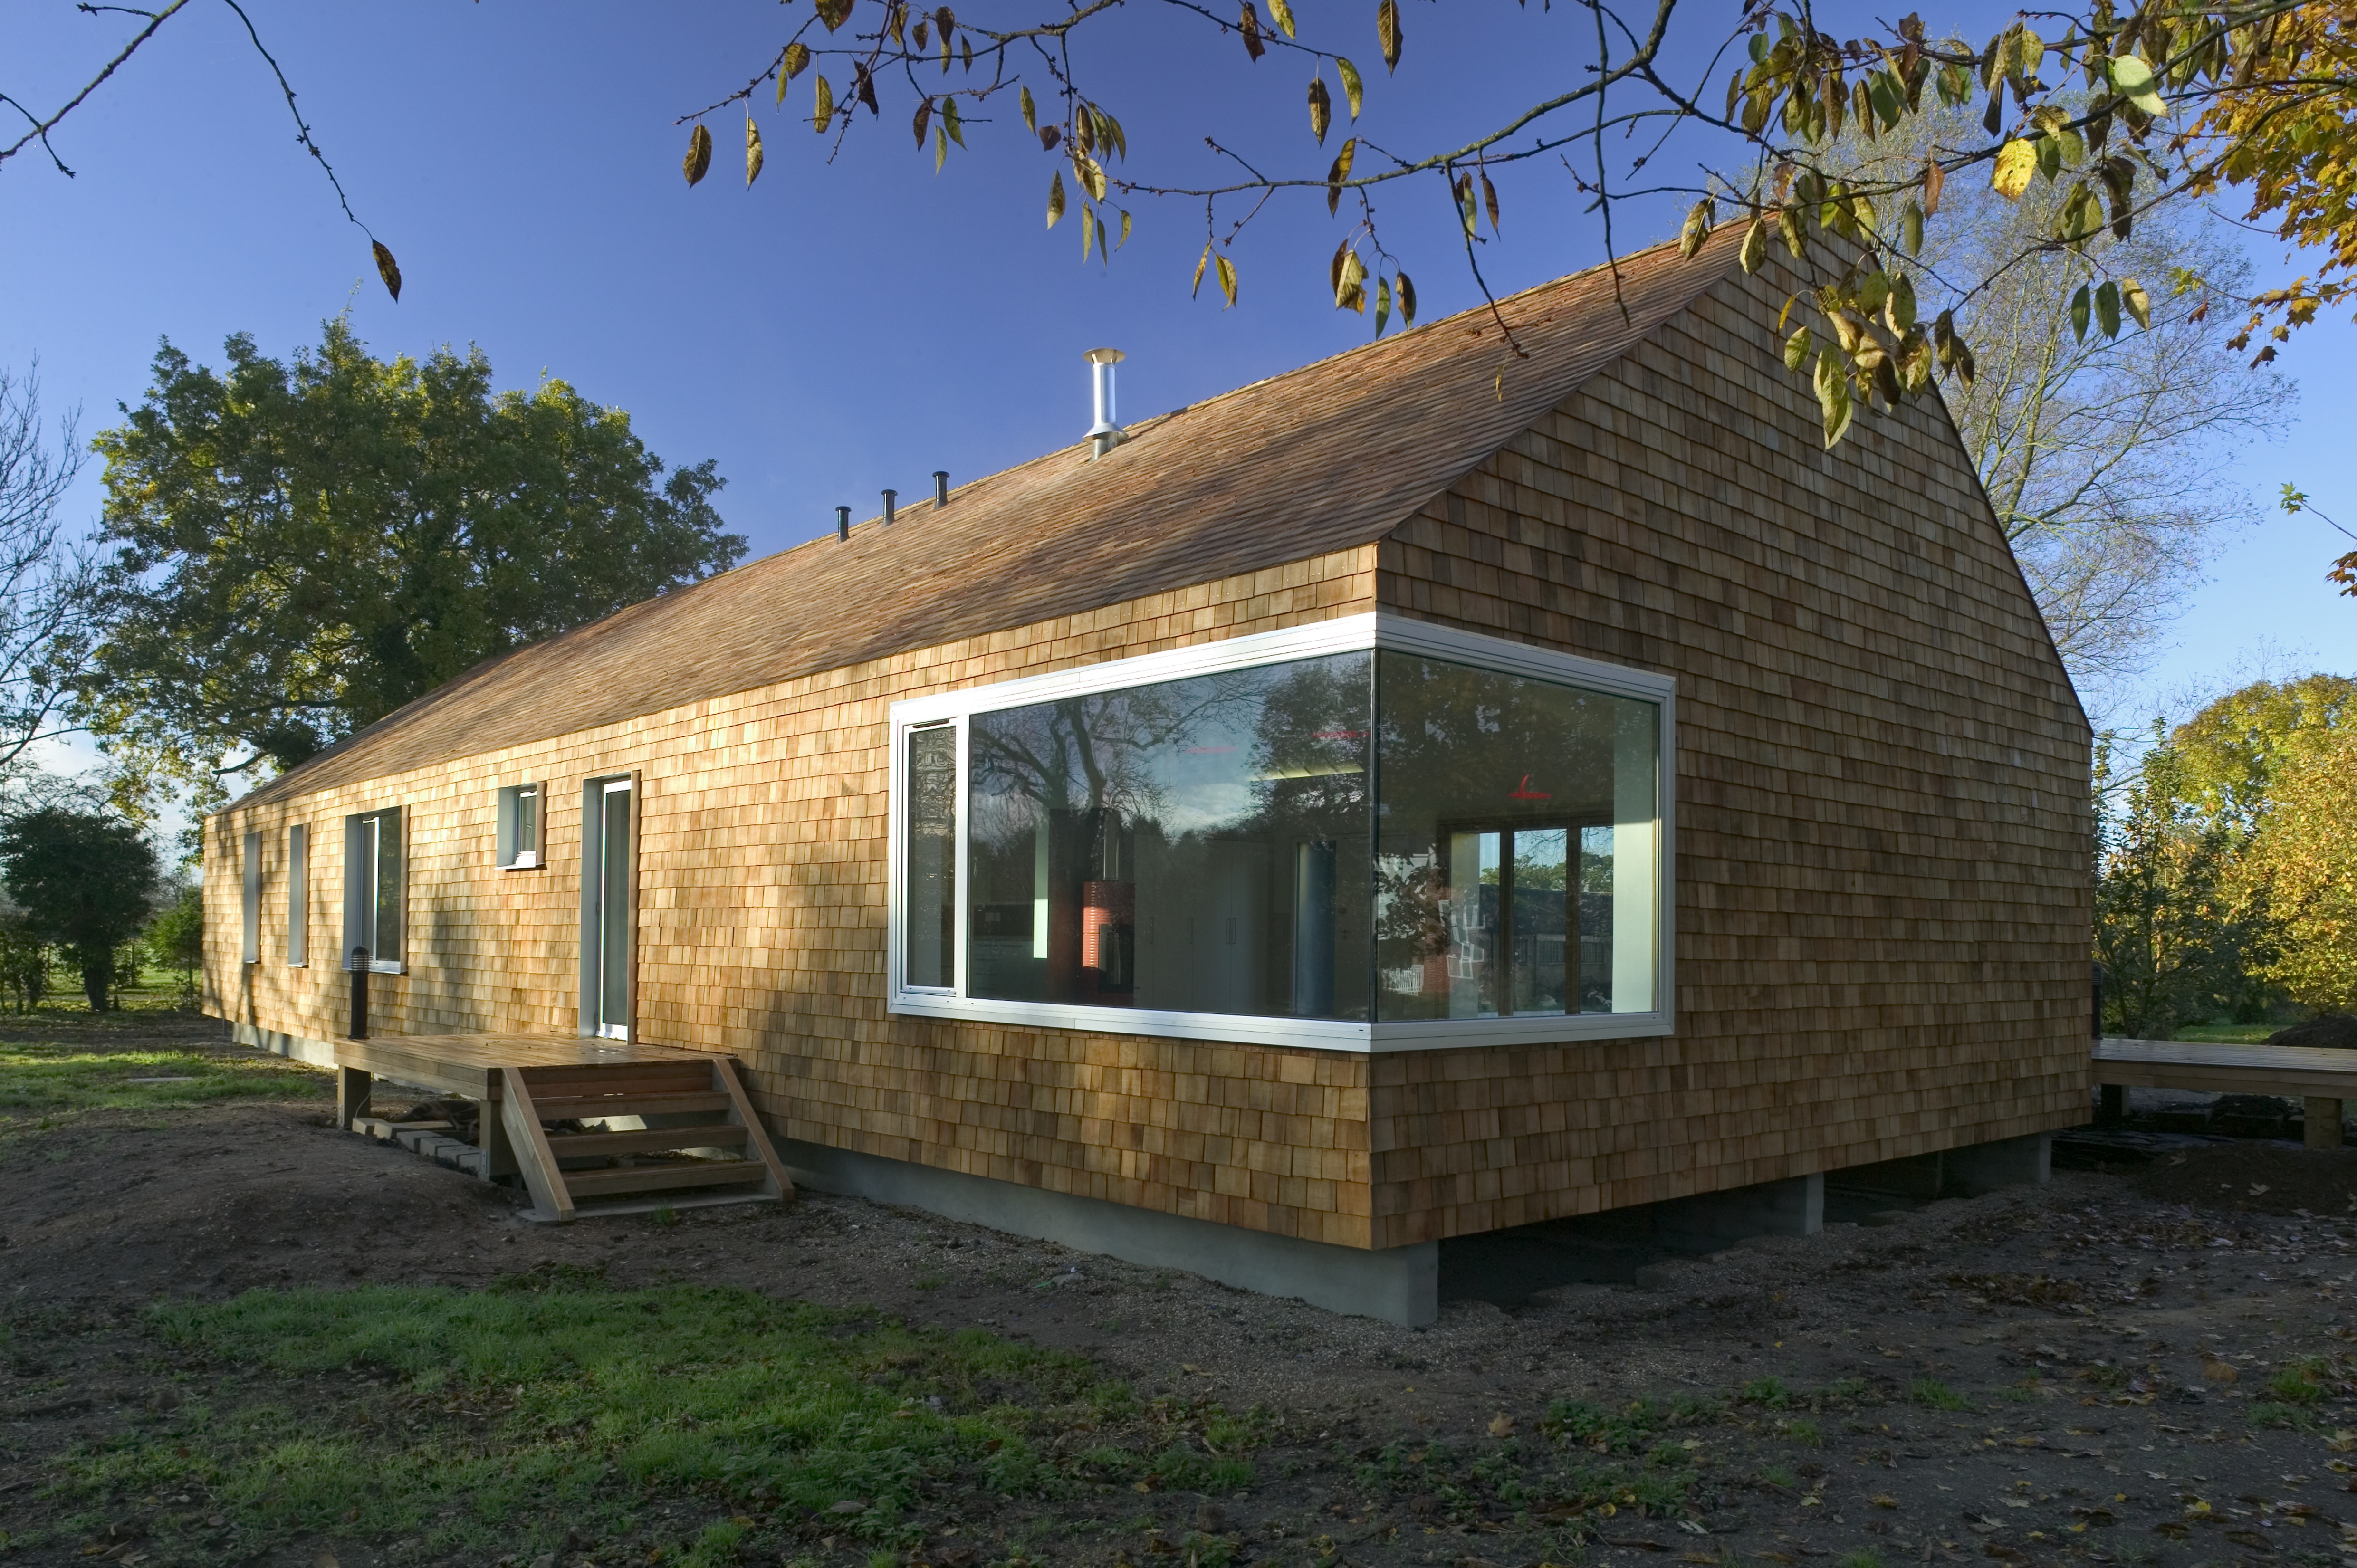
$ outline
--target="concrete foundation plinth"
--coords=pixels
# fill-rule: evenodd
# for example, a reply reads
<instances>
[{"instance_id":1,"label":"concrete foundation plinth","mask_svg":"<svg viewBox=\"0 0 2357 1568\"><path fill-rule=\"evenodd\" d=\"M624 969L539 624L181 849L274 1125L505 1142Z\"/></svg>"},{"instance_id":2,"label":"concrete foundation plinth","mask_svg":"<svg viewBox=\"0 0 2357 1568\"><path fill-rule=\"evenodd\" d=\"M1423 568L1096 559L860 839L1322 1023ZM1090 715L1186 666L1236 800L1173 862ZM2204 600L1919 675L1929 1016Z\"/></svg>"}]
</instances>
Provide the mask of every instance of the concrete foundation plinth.
<instances>
[{"instance_id":1,"label":"concrete foundation plinth","mask_svg":"<svg viewBox=\"0 0 2357 1568\"><path fill-rule=\"evenodd\" d=\"M1957 1196L1975 1196L2010 1187L2044 1184L2051 1178L2050 1133L2040 1133L1970 1145L1948 1151L1943 1155L1944 1185Z\"/></svg>"},{"instance_id":2,"label":"concrete foundation plinth","mask_svg":"<svg viewBox=\"0 0 2357 1568\"><path fill-rule=\"evenodd\" d=\"M1654 1237L1659 1244L1683 1251L1710 1251L1758 1236L1811 1236L1821 1230L1824 1223L1824 1176L1815 1174L1666 1201L1652 1206Z\"/></svg>"},{"instance_id":3,"label":"concrete foundation plinth","mask_svg":"<svg viewBox=\"0 0 2357 1568\"><path fill-rule=\"evenodd\" d=\"M1439 1247L1433 1241L1374 1251L1307 1240L791 1140L780 1140L780 1151L797 1185L907 1207L1142 1264L1178 1269L1270 1295L1294 1297L1337 1313L1369 1316L1410 1327L1427 1326L1438 1317Z\"/></svg>"}]
</instances>

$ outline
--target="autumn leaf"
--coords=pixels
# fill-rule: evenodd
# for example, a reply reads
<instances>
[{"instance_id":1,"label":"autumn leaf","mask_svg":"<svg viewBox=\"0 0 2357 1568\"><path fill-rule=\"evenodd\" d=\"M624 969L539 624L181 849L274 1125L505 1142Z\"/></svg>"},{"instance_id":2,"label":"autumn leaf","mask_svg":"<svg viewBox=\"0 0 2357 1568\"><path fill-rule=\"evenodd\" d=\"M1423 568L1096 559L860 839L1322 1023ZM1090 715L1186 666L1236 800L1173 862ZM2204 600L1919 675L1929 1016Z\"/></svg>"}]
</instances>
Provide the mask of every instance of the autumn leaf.
<instances>
[{"instance_id":1,"label":"autumn leaf","mask_svg":"<svg viewBox=\"0 0 2357 1568\"><path fill-rule=\"evenodd\" d=\"M1116 249L1125 246L1132 231L1132 213L1126 209L1122 209L1119 238L1116 243Z\"/></svg>"},{"instance_id":2,"label":"autumn leaf","mask_svg":"<svg viewBox=\"0 0 2357 1568\"><path fill-rule=\"evenodd\" d=\"M942 125L939 130L945 132L948 139L955 142L962 149L965 147L962 132L962 117L954 95L945 95L942 102Z\"/></svg>"},{"instance_id":3,"label":"autumn leaf","mask_svg":"<svg viewBox=\"0 0 2357 1568\"><path fill-rule=\"evenodd\" d=\"M786 84L800 75L810 65L812 55L808 47L797 41L789 45L784 52L783 66L780 73L778 92L778 102L782 102Z\"/></svg>"},{"instance_id":4,"label":"autumn leaf","mask_svg":"<svg viewBox=\"0 0 2357 1568\"><path fill-rule=\"evenodd\" d=\"M1903 245L1910 254L1920 255L1922 247L1925 219L1926 215L1922 207L1910 199L1902 210L1900 220L1900 238Z\"/></svg>"},{"instance_id":5,"label":"autumn leaf","mask_svg":"<svg viewBox=\"0 0 2357 1568\"><path fill-rule=\"evenodd\" d=\"M1199 296L1200 285L1206 270L1212 258L1212 244L1207 242L1194 273L1190 287L1190 297Z\"/></svg>"},{"instance_id":6,"label":"autumn leaf","mask_svg":"<svg viewBox=\"0 0 2357 1568\"><path fill-rule=\"evenodd\" d=\"M1269 0L1270 16L1288 38L1296 36L1296 20L1287 0Z\"/></svg>"},{"instance_id":7,"label":"autumn leaf","mask_svg":"<svg viewBox=\"0 0 2357 1568\"><path fill-rule=\"evenodd\" d=\"M1093 199L1103 200L1106 195L1108 188L1107 178L1101 166L1092 156L1074 146L1071 151L1077 181Z\"/></svg>"},{"instance_id":8,"label":"autumn leaf","mask_svg":"<svg viewBox=\"0 0 2357 1568\"><path fill-rule=\"evenodd\" d=\"M1051 186L1047 207L1047 226L1051 230L1065 213L1067 201L1060 170L1051 175Z\"/></svg>"},{"instance_id":9,"label":"autumn leaf","mask_svg":"<svg viewBox=\"0 0 2357 1568\"><path fill-rule=\"evenodd\" d=\"M2107 280L2096 290L2094 301L2096 322L2107 338L2117 338L2121 324L2120 295L2117 284Z\"/></svg>"},{"instance_id":10,"label":"autumn leaf","mask_svg":"<svg viewBox=\"0 0 2357 1568\"><path fill-rule=\"evenodd\" d=\"M748 113L745 124L746 153L746 184L749 188L761 171L764 160L762 142L756 124Z\"/></svg>"},{"instance_id":11,"label":"autumn leaf","mask_svg":"<svg viewBox=\"0 0 2357 1568\"><path fill-rule=\"evenodd\" d=\"M1755 274L1763 263L1766 254L1768 225L1766 219L1755 219L1748 229L1739 252L1740 265L1747 274Z\"/></svg>"},{"instance_id":12,"label":"autumn leaf","mask_svg":"<svg viewBox=\"0 0 2357 1568\"><path fill-rule=\"evenodd\" d=\"M2151 325L2150 313L2150 298L2145 287L2135 278L2122 279L2119 286L2122 304L2141 328L2149 329Z\"/></svg>"},{"instance_id":13,"label":"autumn leaf","mask_svg":"<svg viewBox=\"0 0 2357 1568\"><path fill-rule=\"evenodd\" d=\"M823 134L830 127L834 112L834 105L832 87L824 74L815 77L815 104L813 117L814 130Z\"/></svg>"},{"instance_id":14,"label":"autumn leaf","mask_svg":"<svg viewBox=\"0 0 2357 1568\"><path fill-rule=\"evenodd\" d=\"M1345 140L1329 169L1327 178L1329 218L1337 213L1344 182L1349 178L1355 154L1356 138Z\"/></svg>"},{"instance_id":15,"label":"autumn leaf","mask_svg":"<svg viewBox=\"0 0 2357 1568\"><path fill-rule=\"evenodd\" d=\"M1500 226L1500 209L1496 191L1485 172L1480 175L1480 182L1485 209L1491 227L1493 237L1498 234Z\"/></svg>"},{"instance_id":16,"label":"autumn leaf","mask_svg":"<svg viewBox=\"0 0 2357 1568\"><path fill-rule=\"evenodd\" d=\"M1362 82L1356 66L1346 58L1336 56L1336 63L1351 119L1355 122L1361 111L1363 94Z\"/></svg>"},{"instance_id":17,"label":"autumn leaf","mask_svg":"<svg viewBox=\"0 0 2357 1568\"><path fill-rule=\"evenodd\" d=\"M1783 359L1788 370L1797 373L1807 360L1813 340L1812 330L1803 325L1793 332L1783 346Z\"/></svg>"},{"instance_id":18,"label":"autumn leaf","mask_svg":"<svg viewBox=\"0 0 2357 1568\"><path fill-rule=\"evenodd\" d=\"M380 276L393 301L397 303L404 280L393 254L387 246L372 238L371 242L371 252Z\"/></svg>"},{"instance_id":19,"label":"autumn leaf","mask_svg":"<svg viewBox=\"0 0 2357 1568\"><path fill-rule=\"evenodd\" d=\"M712 157L713 145L708 129L699 122L692 130L689 150L683 160L683 170L687 183L692 187L700 181L708 172Z\"/></svg>"},{"instance_id":20,"label":"autumn leaf","mask_svg":"<svg viewBox=\"0 0 2357 1568\"><path fill-rule=\"evenodd\" d=\"M913 133L916 145L921 149L925 143L934 111L933 101L929 97L920 99L914 116L913 124Z\"/></svg>"},{"instance_id":21,"label":"autumn leaf","mask_svg":"<svg viewBox=\"0 0 2357 1568\"><path fill-rule=\"evenodd\" d=\"M2153 72L2145 61L2132 55L2114 57L2108 63L2109 81L2115 92L2149 118L2158 119L2166 115L2167 108L2158 91Z\"/></svg>"},{"instance_id":22,"label":"autumn leaf","mask_svg":"<svg viewBox=\"0 0 2357 1568\"><path fill-rule=\"evenodd\" d=\"M865 63L855 62L856 81L854 97L871 110L871 113L881 114L874 86L872 73Z\"/></svg>"},{"instance_id":23,"label":"autumn leaf","mask_svg":"<svg viewBox=\"0 0 2357 1568\"><path fill-rule=\"evenodd\" d=\"M1236 271L1231 260L1225 254L1215 257L1215 267L1220 284L1228 303L1228 307L1232 307L1237 304L1238 290Z\"/></svg>"},{"instance_id":24,"label":"autumn leaf","mask_svg":"<svg viewBox=\"0 0 2357 1568\"><path fill-rule=\"evenodd\" d=\"M2017 138L2003 144L1995 161L1992 175L1992 188L2007 200L2018 200L2026 190L2039 166L2039 155L2031 143Z\"/></svg>"},{"instance_id":25,"label":"autumn leaf","mask_svg":"<svg viewBox=\"0 0 2357 1568\"><path fill-rule=\"evenodd\" d=\"M1404 325L1413 326L1416 311L1415 295L1413 284L1408 275L1403 271L1396 274L1396 290Z\"/></svg>"},{"instance_id":26,"label":"autumn leaf","mask_svg":"<svg viewBox=\"0 0 2357 1568\"><path fill-rule=\"evenodd\" d=\"M1023 122L1027 129L1036 134L1039 129L1037 122L1035 102L1028 87L1025 86L1019 89L1018 103Z\"/></svg>"},{"instance_id":27,"label":"autumn leaf","mask_svg":"<svg viewBox=\"0 0 2357 1568\"><path fill-rule=\"evenodd\" d=\"M817 0L818 16L830 31L837 30L850 18L856 0Z\"/></svg>"},{"instance_id":28,"label":"autumn leaf","mask_svg":"<svg viewBox=\"0 0 2357 1568\"><path fill-rule=\"evenodd\" d=\"M1256 10L1251 0L1244 0L1238 26L1243 45L1251 59L1257 61L1265 53L1265 47L1261 40L1261 27Z\"/></svg>"},{"instance_id":29,"label":"autumn leaf","mask_svg":"<svg viewBox=\"0 0 2357 1568\"><path fill-rule=\"evenodd\" d=\"M1380 0L1377 17L1378 38L1382 54L1388 70L1395 70L1401 52L1402 34L1396 0Z\"/></svg>"},{"instance_id":30,"label":"autumn leaf","mask_svg":"<svg viewBox=\"0 0 2357 1568\"><path fill-rule=\"evenodd\" d=\"M1308 87L1308 93L1311 128L1318 142L1322 146L1330 124L1331 106L1330 98L1320 76L1315 76Z\"/></svg>"},{"instance_id":31,"label":"autumn leaf","mask_svg":"<svg viewBox=\"0 0 2357 1568\"><path fill-rule=\"evenodd\" d=\"M1392 295L1389 281L1379 277L1377 281L1377 294L1372 336L1380 338L1388 321L1392 307Z\"/></svg>"},{"instance_id":32,"label":"autumn leaf","mask_svg":"<svg viewBox=\"0 0 2357 1568\"><path fill-rule=\"evenodd\" d=\"M934 131L935 168L937 176L945 165L949 141L944 126L936 124Z\"/></svg>"},{"instance_id":33,"label":"autumn leaf","mask_svg":"<svg viewBox=\"0 0 2357 1568\"><path fill-rule=\"evenodd\" d=\"M1362 284L1367 274L1363 261L1346 240L1335 253L1330 270L1330 281L1337 308L1351 308L1364 313L1365 304Z\"/></svg>"},{"instance_id":34,"label":"autumn leaf","mask_svg":"<svg viewBox=\"0 0 2357 1568\"><path fill-rule=\"evenodd\" d=\"M1936 159L1928 160L1922 180L1923 194L1922 209L1926 216L1937 215L1945 177L1945 171Z\"/></svg>"},{"instance_id":35,"label":"autumn leaf","mask_svg":"<svg viewBox=\"0 0 2357 1568\"><path fill-rule=\"evenodd\" d=\"M1714 220L1714 203L1706 198L1696 202L1689 211L1682 227L1679 242L1680 256L1690 259L1697 253L1711 233Z\"/></svg>"},{"instance_id":36,"label":"autumn leaf","mask_svg":"<svg viewBox=\"0 0 2357 1568\"><path fill-rule=\"evenodd\" d=\"M1512 1416L1501 1412L1488 1424L1488 1431L1491 1436L1502 1439L1512 1434L1516 1424Z\"/></svg>"},{"instance_id":37,"label":"autumn leaf","mask_svg":"<svg viewBox=\"0 0 2357 1568\"><path fill-rule=\"evenodd\" d=\"M1855 413L1848 379L1837 363L1833 352L1828 350L1819 354L1815 362L1814 382L1821 411L1821 423L1825 447L1830 450L1845 435Z\"/></svg>"}]
</instances>

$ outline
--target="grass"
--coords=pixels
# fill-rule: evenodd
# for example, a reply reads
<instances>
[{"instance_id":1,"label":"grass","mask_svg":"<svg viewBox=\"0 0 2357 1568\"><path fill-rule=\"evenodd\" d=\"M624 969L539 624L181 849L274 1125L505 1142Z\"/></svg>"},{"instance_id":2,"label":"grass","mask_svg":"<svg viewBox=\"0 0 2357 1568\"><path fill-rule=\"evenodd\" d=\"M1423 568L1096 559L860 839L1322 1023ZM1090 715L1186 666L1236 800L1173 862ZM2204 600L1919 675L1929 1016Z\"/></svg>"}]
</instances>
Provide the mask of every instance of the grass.
<instances>
[{"instance_id":1,"label":"grass","mask_svg":"<svg viewBox=\"0 0 2357 1568\"><path fill-rule=\"evenodd\" d=\"M1932 1379L1919 1379L1910 1385L1908 1397L1914 1402L1933 1409L1954 1411L1967 1410L1971 1407L1968 1401L1952 1390L1943 1381Z\"/></svg>"},{"instance_id":2,"label":"grass","mask_svg":"<svg viewBox=\"0 0 2357 1568\"><path fill-rule=\"evenodd\" d=\"M0 1042L0 1112L49 1112L206 1104L242 1100L280 1101L324 1097L332 1091L330 1075L292 1061L167 1047L150 1049L96 1050L79 1043Z\"/></svg>"},{"instance_id":3,"label":"grass","mask_svg":"<svg viewBox=\"0 0 2357 1568\"><path fill-rule=\"evenodd\" d=\"M222 1304L162 1303L151 1310L156 1328L191 1352L247 1369L248 1399L191 1400L161 1423L69 1455L60 1486L88 1523L122 1498L201 1495L229 1519L230 1542L204 1535L197 1517L157 1519L156 1542L193 1560L256 1553L308 1531L378 1539L406 1535L444 1554L549 1551L570 1525L694 1562L728 1562L770 1512L845 1509L839 1531L879 1548L904 1547L902 1516L930 1485L963 1477L1000 1494L1051 1490L1063 1480L1028 1439L1046 1409L1105 1421L1132 1408L1125 1387L1099 1381L1082 1359L986 1336L906 1328L853 1311L771 1300L748 1291L681 1285L620 1292L544 1276L486 1291L394 1286L250 1293ZM704 1519L651 1523L639 1513L658 1494L694 1498ZM1236 1479L1194 1454L1189 1487Z\"/></svg>"}]
</instances>

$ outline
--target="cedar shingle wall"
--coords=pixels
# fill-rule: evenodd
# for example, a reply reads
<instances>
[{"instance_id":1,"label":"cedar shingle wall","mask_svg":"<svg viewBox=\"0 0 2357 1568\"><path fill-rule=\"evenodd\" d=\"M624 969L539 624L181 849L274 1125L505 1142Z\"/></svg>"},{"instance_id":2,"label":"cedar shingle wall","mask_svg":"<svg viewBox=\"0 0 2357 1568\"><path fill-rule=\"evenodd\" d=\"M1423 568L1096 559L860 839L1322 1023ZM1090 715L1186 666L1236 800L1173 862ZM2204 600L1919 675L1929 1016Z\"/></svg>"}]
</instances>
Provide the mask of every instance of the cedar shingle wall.
<instances>
[{"instance_id":1,"label":"cedar shingle wall","mask_svg":"<svg viewBox=\"0 0 2357 1568\"><path fill-rule=\"evenodd\" d=\"M1942 411L1919 405L1857 423L1836 454L1823 453L1813 410L1783 377L1766 330L1781 293L1733 278L1405 525L1382 549L1379 590L1385 606L1419 617L1674 674L1678 681L1676 1036L1663 1039L1387 1056L1373 1063L1374 1243L1391 1245L1803 1174L2074 1124L2087 1114L2089 993L2088 730Z\"/></svg>"},{"instance_id":2,"label":"cedar shingle wall","mask_svg":"<svg viewBox=\"0 0 2357 1568\"><path fill-rule=\"evenodd\" d=\"M377 983L382 1030L575 1030L582 779L642 770L640 1020L650 1040L736 1052L752 1064L762 1105L788 1136L1340 1244L1384 1246L1857 1164L2072 1123L2085 1113L2087 1002L2086 730L1942 413L1918 407L1861 423L1836 455L1821 453L1805 394L1781 376L1764 330L1782 295L1732 279L1464 479L1385 542L683 706L554 740L221 814L207 825L210 1010L270 1029L325 1038L339 1029L341 816L384 804L409 812L409 974ZM1646 1040L1364 1057L890 1018L882 1008L887 710L893 700L1367 610L1377 605L1678 676L1677 1036ZM529 779L547 786L546 870L500 873L491 866L495 789ZM312 823L312 970L285 967L284 826ZM237 964L238 833L265 832L264 962Z\"/></svg>"},{"instance_id":3,"label":"cedar shingle wall","mask_svg":"<svg viewBox=\"0 0 2357 1568\"><path fill-rule=\"evenodd\" d=\"M404 807L408 851L406 974L372 977L373 1026L381 1032L576 1032L582 781L640 769L640 1025L650 1041L733 1051L755 1068L756 1099L786 1136L1340 1244L1368 1244L1367 1062L1358 1056L945 1024L886 1015L883 1002L888 708L903 698L1362 612L1374 607L1371 546L717 699L588 732L218 815L207 822L208 1012L316 1040L340 1035L349 993L339 970L343 816L384 806ZM497 789L529 780L545 787L544 869L501 872L493 865ZM285 827L310 823L310 969L286 967ZM256 828L264 835L263 962L239 964L240 841Z\"/></svg>"}]
</instances>

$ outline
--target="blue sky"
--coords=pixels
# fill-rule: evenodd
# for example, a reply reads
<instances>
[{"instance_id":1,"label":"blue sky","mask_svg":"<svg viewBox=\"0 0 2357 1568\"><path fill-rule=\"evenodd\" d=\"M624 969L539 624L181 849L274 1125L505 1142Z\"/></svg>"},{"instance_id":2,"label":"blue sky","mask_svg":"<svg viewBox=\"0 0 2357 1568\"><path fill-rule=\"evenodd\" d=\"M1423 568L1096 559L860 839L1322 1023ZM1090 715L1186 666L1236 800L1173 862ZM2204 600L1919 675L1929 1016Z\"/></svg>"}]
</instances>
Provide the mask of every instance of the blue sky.
<instances>
[{"instance_id":1,"label":"blue sky","mask_svg":"<svg viewBox=\"0 0 2357 1568\"><path fill-rule=\"evenodd\" d=\"M138 399L159 337L216 364L224 335L243 329L274 354L317 339L320 320L344 309L379 353L477 342L509 385L550 372L630 413L652 448L675 463L715 457L729 483L720 508L762 553L813 537L844 502L866 517L885 486L921 495L937 467L968 478L1078 438L1089 420L1083 349L1121 346L1125 418L1178 406L1365 340L1366 322L1331 308L1324 266L1340 230L1314 198L1275 207L1240 242L1241 306L1186 292L1204 230L1200 204L1138 200L1136 234L1110 267L1081 263L1076 223L1043 225L1050 159L1027 140L1009 100L937 177L893 102L826 167L820 138L757 95L769 166L750 192L741 182L741 111L715 114L715 173L692 191L678 172L686 135L672 124L759 70L808 0L710 0L691 7L521 0L247 0L360 212L398 254L408 281L399 305L387 300L317 168L297 146L274 85L227 7L199 0L71 117L54 138L75 179L27 155L0 166L11 243L0 247L0 363L39 361L52 406L81 405L85 435ZM1367 0L1295 0L1304 36L1351 54L1370 76L1364 133L1405 148L1491 123L1501 106L1557 91L1588 58L1586 11L1478 1L1405 5L1405 59L1384 78ZM1193 180L1211 169L1206 131L1313 176L1327 160L1306 132L1307 65L1278 54L1249 66L1236 39L1135 7L1119 54L1082 39L1084 78L1126 125L1135 163ZM2227 548L2149 672L2152 693L2169 695L2255 667L2357 669L2357 601L2333 595L2321 569L2349 543L2316 519L2273 513ZM2287 478L2357 528L2357 480L2348 435L2357 393L2351 325L2332 320L2304 333L2284 361L2304 390L2298 420L2276 444L2217 456L2265 499ZM1599 261L1602 239L1561 172L1527 166L1501 177L1506 227L1482 264L1501 293ZM37 106L62 100L134 29L129 17L79 16L66 0L10 0L5 91ZM1438 179L1381 198L1385 238L1415 277L1427 317L1475 303ZM1717 43L1732 8L1686 10L1681 58ZM1674 210L1623 208L1624 246L1668 233ZM1692 155L1674 146L1655 166L1691 178ZM95 472L76 499L79 517L95 516ZM788 109L808 114L805 76Z\"/></svg>"}]
</instances>

